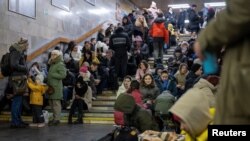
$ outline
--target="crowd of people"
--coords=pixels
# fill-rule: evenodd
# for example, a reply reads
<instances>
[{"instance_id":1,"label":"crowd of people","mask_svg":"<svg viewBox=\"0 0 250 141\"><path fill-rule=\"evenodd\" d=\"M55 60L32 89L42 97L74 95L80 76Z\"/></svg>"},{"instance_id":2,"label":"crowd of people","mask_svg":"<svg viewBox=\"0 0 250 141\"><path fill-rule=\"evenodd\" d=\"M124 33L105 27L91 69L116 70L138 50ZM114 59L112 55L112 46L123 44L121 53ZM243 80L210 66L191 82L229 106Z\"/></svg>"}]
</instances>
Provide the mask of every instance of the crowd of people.
<instances>
[{"instance_id":1,"label":"crowd of people","mask_svg":"<svg viewBox=\"0 0 250 141\"><path fill-rule=\"evenodd\" d=\"M111 23L106 30L102 29L98 32L97 37L85 42L81 49L73 40L69 43L66 49L56 46L49 54L47 64L33 63L28 70L25 57L29 41L22 39L10 47L10 62L11 72L8 85L5 91L5 96L1 101L1 110L7 103L11 102L11 127L16 128L26 127L28 125L22 121L21 112L22 107L28 111L32 111L33 119L32 127L45 127L42 110L49 102L53 115L52 119L48 125L58 125L60 121L61 109L69 109L68 123L82 124L83 112L91 108L93 100L105 90L117 91L117 99L114 106L115 111L114 114L116 124L136 127L141 133L147 130L151 130L162 131L166 129L180 133L180 129L185 130L187 137L194 138L201 136L204 132L208 124L211 123L214 115L215 101L215 95L220 78L219 79L220 70L213 74L208 74L204 75L201 53L196 42L196 38L201 26L200 20L205 20L200 17L205 15L206 22L210 22L214 15L213 9L209 7L206 12L198 13L195 11L196 5L192 5L190 9L184 11L182 9L177 17L171 8L164 14L161 10L156 7L156 3L153 2L150 7L141 11L133 11L129 14L123 17L122 22L115 26ZM167 47L176 46L173 57L169 58L166 63L167 67L163 64L163 54L167 52ZM183 33L184 29L188 30L192 36L189 40L179 42L179 33ZM28 89L21 91L14 85L18 80L18 84L24 81L27 82ZM218 56L218 65L222 60L222 55L224 54L225 48L215 49ZM148 61L148 57L154 57L155 62L154 66L155 70L153 73ZM204 43L204 39L199 38L199 42L205 47L209 49L209 45ZM73 122L72 118L76 110L78 110L77 120ZM184 20L188 17L190 22L186 27L184 24ZM119 81L123 83L119 87ZM213 22L210 26L215 26Z\"/></svg>"}]
</instances>

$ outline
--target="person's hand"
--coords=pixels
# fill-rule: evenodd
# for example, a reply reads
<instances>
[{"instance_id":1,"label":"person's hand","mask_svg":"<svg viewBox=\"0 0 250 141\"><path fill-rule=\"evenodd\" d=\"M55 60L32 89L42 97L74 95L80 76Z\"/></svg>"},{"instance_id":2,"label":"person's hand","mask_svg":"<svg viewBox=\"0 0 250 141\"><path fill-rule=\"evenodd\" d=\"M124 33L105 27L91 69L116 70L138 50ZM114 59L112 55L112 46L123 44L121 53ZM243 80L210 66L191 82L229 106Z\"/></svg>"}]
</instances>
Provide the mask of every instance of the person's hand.
<instances>
[{"instance_id":1,"label":"person's hand","mask_svg":"<svg viewBox=\"0 0 250 141\"><path fill-rule=\"evenodd\" d=\"M7 94L6 97L8 99L10 99L14 96L11 94Z\"/></svg>"},{"instance_id":2,"label":"person's hand","mask_svg":"<svg viewBox=\"0 0 250 141\"><path fill-rule=\"evenodd\" d=\"M99 79L95 79L95 83L97 86L100 82L100 80Z\"/></svg>"},{"instance_id":3,"label":"person's hand","mask_svg":"<svg viewBox=\"0 0 250 141\"><path fill-rule=\"evenodd\" d=\"M202 61L204 58L201 47L199 42L196 41L194 45L194 51L198 58L200 58Z\"/></svg>"},{"instance_id":4,"label":"person's hand","mask_svg":"<svg viewBox=\"0 0 250 141\"><path fill-rule=\"evenodd\" d=\"M76 100L77 99L78 99L82 98L78 95L75 95Z\"/></svg>"},{"instance_id":5,"label":"person's hand","mask_svg":"<svg viewBox=\"0 0 250 141\"><path fill-rule=\"evenodd\" d=\"M177 88L181 88L181 85L179 84L176 85Z\"/></svg>"},{"instance_id":6,"label":"person's hand","mask_svg":"<svg viewBox=\"0 0 250 141\"><path fill-rule=\"evenodd\" d=\"M180 89L183 90L185 89L185 86L181 86Z\"/></svg>"}]
</instances>

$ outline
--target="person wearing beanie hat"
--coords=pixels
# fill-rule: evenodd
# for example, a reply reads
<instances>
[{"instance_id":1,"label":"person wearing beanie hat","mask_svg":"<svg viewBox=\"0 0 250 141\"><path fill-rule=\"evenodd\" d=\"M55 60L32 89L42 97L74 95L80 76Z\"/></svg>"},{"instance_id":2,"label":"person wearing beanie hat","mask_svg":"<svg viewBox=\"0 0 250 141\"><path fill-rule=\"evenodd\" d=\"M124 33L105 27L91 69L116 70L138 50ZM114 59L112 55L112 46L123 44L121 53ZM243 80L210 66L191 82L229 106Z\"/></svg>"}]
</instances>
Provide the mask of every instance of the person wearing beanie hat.
<instances>
[{"instance_id":1,"label":"person wearing beanie hat","mask_svg":"<svg viewBox=\"0 0 250 141\"><path fill-rule=\"evenodd\" d=\"M10 46L9 51L9 64L11 69L12 69L10 74L9 81L9 85L13 86L13 92L14 96L12 100L12 105L11 110L12 114L11 119L11 128L22 128L27 126L29 124L25 124L22 119L21 116L21 111L23 94L27 92L26 91L24 88L23 91L15 91L19 88L18 85L12 85L15 84L20 84L20 80L22 84L26 84L27 77L26 75L28 74L28 70L26 62L26 57L25 52L27 51L28 47L28 40L24 39L21 38L18 42Z\"/></svg>"},{"instance_id":2,"label":"person wearing beanie hat","mask_svg":"<svg viewBox=\"0 0 250 141\"><path fill-rule=\"evenodd\" d=\"M48 86L43 83L44 77L42 74L37 74L37 76L35 78L35 83L30 77L27 82L28 86L29 87L31 91L30 96L30 102L32 109L33 121L34 122L29 125L31 127L44 127L45 125L45 121L43 115L42 109L43 103L43 96L48 88Z\"/></svg>"},{"instance_id":3,"label":"person wearing beanie hat","mask_svg":"<svg viewBox=\"0 0 250 141\"><path fill-rule=\"evenodd\" d=\"M201 76L203 71L202 70L202 66L199 64L193 64L189 73L186 78L185 90L187 90L191 88L192 86L193 88L194 83L198 81L196 80Z\"/></svg>"},{"instance_id":4,"label":"person wearing beanie hat","mask_svg":"<svg viewBox=\"0 0 250 141\"><path fill-rule=\"evenodd\" d=\"M50 65L49 69L47 82L54 90L54 92L53 93L49 95L48 100L49 98L49 103L52 109L53 113L53 117L52 121L49 122L49 125L57 125L60 123L61 109L61 101L63 98L63 85L62 80L66 77L67 73L66 73L67 71L65 65L63 61L63 57L61 51L57 50L53 50L51 53L51 56L49 60L49 65Z\"/></svg>"},{"instance_id":5,"label":"person wearing beanie hat","mask_svg":"<svg viewBox=\"0 0 250 141\"><path fill-rule=\"evenodd\" d=\"M157 124L156 123L151 114L147 111L136 104L134 98L130 95L125 93L121 93L123 94L120 94L115 102L114 109L116 110L124 113L124 120L125 126L131 126L136 128L140 131L138 132L143 132L147 130L158 130Z\"/></svg>"},{"instance_id":6,"label":"person wearing beanie hat","mask_svg":"<svg viewBox=\"0 0 250 141\"><path fill-rule=\"evenodd\" d=\"M90 73L89 74L88 69L86 66L82 66L80 69L80 74L76 80L75 86L74 87L73 98L73 102L70 109L68 120L68 124L72 124L72 117L74 114L76 109L78 109L78 117L76 121L74 121L74 124L82 124L83 122L82 117L83 119L83 110L87 110L91 108L92 106L92 90L89 85L90 79L89 81ZM85 77L88 77L88 80L86 80L87 78Z\"/></svg>"},{"instance_id":7,"label":"person wearing beanie hat","mask_svg":"<svg viewBox=\"0 0 250 141\"><path fill-rule=\"evenodd\" d=\"M83 73L87 73L88 69L87 66L83 66L80 68L80 72Z\"/></svg>"},{"instance_id":8,"label":"person wearing beanie hat","mask_svg":"<svg viewBox=\"0 0 250 141\"><path fill-rule=\"evenodd\" d=\"M194 73L202 67L200 64L193 64L191 68L191 71L194 72Z\"/></svg>"}]
</instances>

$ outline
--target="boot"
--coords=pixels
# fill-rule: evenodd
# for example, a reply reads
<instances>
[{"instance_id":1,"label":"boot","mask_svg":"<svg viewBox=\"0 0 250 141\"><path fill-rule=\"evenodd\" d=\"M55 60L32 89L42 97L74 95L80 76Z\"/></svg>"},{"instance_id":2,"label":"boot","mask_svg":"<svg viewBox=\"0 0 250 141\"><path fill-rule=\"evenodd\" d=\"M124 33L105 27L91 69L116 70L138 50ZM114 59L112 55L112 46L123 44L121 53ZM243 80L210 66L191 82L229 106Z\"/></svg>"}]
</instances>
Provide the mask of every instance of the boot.
<instances>
[{"instance_id":1,"label":"boot","mask_svg":"<svg viewBox=\"0 0 250 141\"><path fill-rule=\"evenodd\" d=\"M83 124L83 119L82 121L83 116L81 115L79 115L77 120L73 122L75 123L73 124Z\"/></svg>"},{"instance_id":2,"label":"boot","mask_svg":"<svg viewBox=\"0 0 250 141\"><path fill-rule=\"evenodd\" d=\"M68 124L72 124L72 114L69 114L68 120Z\"/></svg>"}]
</instances>

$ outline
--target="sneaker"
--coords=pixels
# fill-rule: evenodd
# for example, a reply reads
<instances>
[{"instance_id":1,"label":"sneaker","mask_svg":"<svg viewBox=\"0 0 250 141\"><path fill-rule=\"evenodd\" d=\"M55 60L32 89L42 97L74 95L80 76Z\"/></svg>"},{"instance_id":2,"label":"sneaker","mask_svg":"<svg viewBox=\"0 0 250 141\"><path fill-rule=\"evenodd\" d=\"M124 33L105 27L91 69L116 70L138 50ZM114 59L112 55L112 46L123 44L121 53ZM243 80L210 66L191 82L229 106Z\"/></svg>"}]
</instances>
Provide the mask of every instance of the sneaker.
<instances>
[{"instance_id":1,"label":"sneaker","mask_svg":"<svg viewBox=\"0 0 250 141\"><path fill-rule=\"evenodd\" d=\"M33 123L29 124L29 127L37 127L39 125L36 123Z\"/></svg>"},{"instance_id":2,"label":"sneaker","mask_svg":"<svg viewBox=\"0 0 250 141\"><path fill-rule=\"evenodd\" d=\"M92 97L92 100L96 100L96 98L94 97Z\"/></svg>"},{"instance_id":3,"label":"sneaker","mask_svg":"<svg viewBox=\"0 0 250 141\"><path fill-rule=\"evenodd\" d=\"M40 123L36 126L39 128L46 126L45 125L45 123Z\"/></svg>"}]
</instances>

